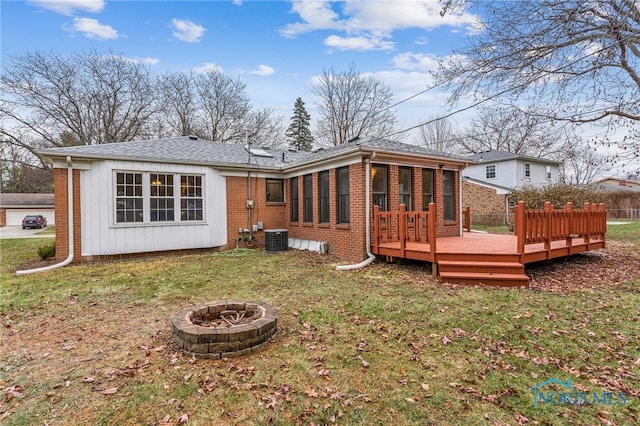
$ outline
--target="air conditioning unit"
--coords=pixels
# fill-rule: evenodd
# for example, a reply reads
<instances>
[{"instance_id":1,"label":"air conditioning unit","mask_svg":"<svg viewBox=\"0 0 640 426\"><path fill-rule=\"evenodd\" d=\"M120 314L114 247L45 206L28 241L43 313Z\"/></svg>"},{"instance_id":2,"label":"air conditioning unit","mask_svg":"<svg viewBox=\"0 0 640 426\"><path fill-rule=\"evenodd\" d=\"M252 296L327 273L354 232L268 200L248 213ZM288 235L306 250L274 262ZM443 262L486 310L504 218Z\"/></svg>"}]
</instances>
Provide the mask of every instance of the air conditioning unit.
<instances>
[{"instance_id":1,"label":"air conditioning unit","mask_svg":"<svg viewBox=\"0 0 640 426\"><path fill-rule=\"evenodd\" d=\"M265 251L271 253L279 251L284 251L288 250L288 230L284 229L269 229L264 231L265 239Z\"/></svg>"}]
</instances>

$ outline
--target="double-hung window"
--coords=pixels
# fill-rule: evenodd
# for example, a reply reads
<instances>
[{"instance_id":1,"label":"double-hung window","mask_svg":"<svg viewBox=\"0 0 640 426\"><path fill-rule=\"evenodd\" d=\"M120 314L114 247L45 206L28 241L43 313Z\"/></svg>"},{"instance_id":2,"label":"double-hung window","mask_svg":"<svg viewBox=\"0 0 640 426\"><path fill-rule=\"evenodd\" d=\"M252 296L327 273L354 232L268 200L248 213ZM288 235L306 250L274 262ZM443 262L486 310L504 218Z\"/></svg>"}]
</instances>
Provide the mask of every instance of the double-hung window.
<instances>
[{"instance_id":1,"label":"double-hung window","mask_svg":"<svg viewBox=\"0 0 640 426\"><path fill-rule=\"evenodd\" d=\"M387 211L388 196L387 187L387 170L386 166L382 165L374 165L372 168L372 186L373 204L378 206L381 211Z\"/></svg>"},{"instance_id":2,"label":"double-hung window","mask_svg":"<svg viewBox=\"0 0 640 426\"><path fill-rule=\"evenodd\" d=\"M496 177L496 165L489 165L487 166L486 167L486 178L489 179L495 179Z\"/></svg>"},{"instance_id":3,"label":"double-hung window","mask_svg":"<svg viewBox=\"0 0 640 426\"><path fill-rule=\"evenodd\" d=\"M399 203L405 205L406 210L412 210L411 187L412 189L412 168L408 167L399 167L398 172L399 172L398 183Z\"/></svg>"},{"instance_id":4,"label":"double-hung window","mask_svg":"<svg viewBox=\"0 0 640 426\"><path fill-rule=\"evenodd\" d=\"M455 175L453 171L447 170L443 170L443 187L444 221L451 221L455 220L455 200L454 196L455 188Z\"/></svg>"},{"instance_id":5,"label":"double-hung window","mask_svg":"<svg viewBox=\"0 0 640 426\"><path fill-rule=\"evenodd\" d=\"M303 210L304 216L303 218L304 222L313 222L313 186L312 175L308 174L303 176Z\"/></svg>"},{"instance_id":6,"label":"double-hung window","mask_svg":"<svg viewBox=\"0 0 640 426\"><path fill-rule=\"evenodd\" d=\"M136 223L144 221L143 208L144 201L143 194L142 173L126 172L116 172L116 223Z\"/></svg>"},{"instance_id":7,"label":"double-hung window","mask_svg":"<svg viewBox=\"0 0 640 426\"><path fill-rule=\"evenodd\" d=\"M337 168L337 191L338 203L337 201L338 209L338 223L344 223L342 224L350 223L350 202L349 179L349 166Z\"/></svg>"},{"instance_id":8,"label":"double-hung window","mask_svg":"<svg viewBox=\"0 0 640 426\"><path fill-rule=\"evenodd\" d=\"M150 176L150 222L170 221L174 221L175 204L174 193L173 174L164 174L152 173Z\"/></svg>"},{"instance_id":9,"label":"double-hung window","mask_svg":"<svg viewBox=\"0 0 640 426\"><path fill-rule=\"evenodd\" d=\"M434 174L434 169L422 169L422 210L427 211L431 202L433 202Z\"/></svg>"},{"instance_id":10,"label":"double-hung window","mask_svg":"<svg viewBox=\"0 0 640 426\"><path fill-rule=\"evenodd\" d=\"M530 178L531 176L531 171L530 166L532 166L528 163L525 163L524 166L524 175L526 178Z\"/></svg>"},{"instance_id":11,"label":"double-hung window","mask_svg":"<svg viewBox=\"0 0 640 426\"><path fill-rule=\"evenodd\" d=\"M202 183L202 176L194 175L180 175L180 192L181 196L180 205L181 221L199 221L203 220L203 206Z\"/></svg>"},{"instance_id":12,"label":"double-hung window","mask_svg":"<svg viewBox=\"0 0 640 426\"><path fill-rule=\"evenodd\" d=\"M299 177L295 177L291 179L291 222L298 222L299 218L299 194L298 190L299 182Z\"/></svg>"},{"instance_id":13,"label":"double-hung window","mask_svg":"<svg viewBox=\"0 0 640 426\"><path fill-rule=\"evenodd\" d=\"M322 171L318 173L319 195L319 223L328 223L330 220L330 209L329 186L329 171Z\"/></svg>"}]
</instances>

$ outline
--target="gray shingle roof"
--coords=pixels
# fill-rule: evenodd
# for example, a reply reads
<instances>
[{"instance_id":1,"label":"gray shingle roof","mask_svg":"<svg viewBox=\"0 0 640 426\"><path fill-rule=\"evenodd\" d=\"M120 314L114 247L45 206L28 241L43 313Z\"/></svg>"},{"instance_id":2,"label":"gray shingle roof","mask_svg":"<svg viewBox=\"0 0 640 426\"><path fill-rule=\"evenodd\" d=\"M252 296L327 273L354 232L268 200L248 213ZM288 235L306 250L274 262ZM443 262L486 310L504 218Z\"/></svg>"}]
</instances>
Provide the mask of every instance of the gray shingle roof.
<instances>
[{"instance_id":1,"label":"gray shingle roof","mask_svg":"<svg viewBox=\"0 0 640 426\"><path fill-rule=\"evenodd\" d=\"M95 145L54 148L38 151L42 155L50 158L71 156L75 158L132 160L156 162L207 165L225 167L274 169L281 170L355 152L380 151L447 159L463 163L469 160L462 157L452 156L417 146L383 139L365 138L337 146L309 152L299 152L290 150L262 148L273 156L269 157L249 155L244 145L224 143L186 137L181 137L153 140L145 140Z\"/></svg>"},{"instance_id":2,"label":"gray shingle roof","mask_svg":"<svg viewBox=\"0 0 640 426\"><path fill-rule=\"evenodd\" d=\"M0 193L0 206L7 207L24 207L47 206L54 207L54 194L42 193Z\"/></svg>"}]
</instances>

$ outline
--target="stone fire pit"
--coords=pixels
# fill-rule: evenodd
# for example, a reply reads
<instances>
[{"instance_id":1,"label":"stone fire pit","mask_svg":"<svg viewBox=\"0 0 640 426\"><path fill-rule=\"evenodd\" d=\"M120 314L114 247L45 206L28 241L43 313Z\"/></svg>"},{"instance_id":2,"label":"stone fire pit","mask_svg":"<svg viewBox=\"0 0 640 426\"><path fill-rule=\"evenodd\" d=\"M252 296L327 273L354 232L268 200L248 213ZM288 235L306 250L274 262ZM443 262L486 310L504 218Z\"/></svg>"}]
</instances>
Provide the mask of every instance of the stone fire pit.
<instances>
[{"instance_id":1,"label":"stone fire pit","mask_svg":"<svg viewBox=\"0 0 640 426\"><path fill-rule=\"evenodd\" d=\"M266 345L277 329L278 310L267 303L233 302L220 301L197 305L179 312L173 317L173 342L185 353L196 357L217 359L228 357L246 355L254 352Z\"/></svg>"}]
</instances>

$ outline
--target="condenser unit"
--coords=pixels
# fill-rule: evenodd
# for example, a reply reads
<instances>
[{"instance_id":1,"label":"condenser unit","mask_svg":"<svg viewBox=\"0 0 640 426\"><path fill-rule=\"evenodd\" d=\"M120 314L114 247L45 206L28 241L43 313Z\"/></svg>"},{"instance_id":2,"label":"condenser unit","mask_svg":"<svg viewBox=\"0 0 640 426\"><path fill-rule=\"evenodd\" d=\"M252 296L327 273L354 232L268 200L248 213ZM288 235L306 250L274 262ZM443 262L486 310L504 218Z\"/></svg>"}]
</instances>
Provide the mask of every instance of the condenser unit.
<instances>
[{"instance_id":1,"label":"condenser unit","mask_svg":"<svg viewBox=\"0 0 640 426\"><path fill-rule=\"evenodd\" d=\"M269 229L264 231L265 239L265 251L272 253L279 251L284 251L288 250L288 230L284 229Z\"/></svg>"}]
</instances>

